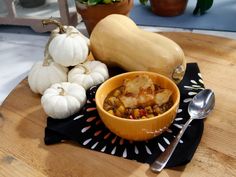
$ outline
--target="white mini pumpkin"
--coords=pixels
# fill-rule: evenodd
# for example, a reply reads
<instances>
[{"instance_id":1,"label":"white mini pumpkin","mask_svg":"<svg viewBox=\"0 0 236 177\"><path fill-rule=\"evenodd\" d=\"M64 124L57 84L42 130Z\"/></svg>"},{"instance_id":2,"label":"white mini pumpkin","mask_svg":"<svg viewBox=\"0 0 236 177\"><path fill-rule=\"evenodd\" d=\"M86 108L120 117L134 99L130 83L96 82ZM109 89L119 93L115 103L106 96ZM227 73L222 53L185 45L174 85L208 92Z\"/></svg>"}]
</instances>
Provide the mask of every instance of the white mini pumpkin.
<instances>
[{"instance_id":1,"label":"white mini pumpkin","mask_svg":"<svg viewBox=\"0 0 236 177\"><path fill-rule=\"evenodd\" d=\"M43 62L41 61L34 64L31 69L28 75L28 81L30 88L33 92L43 94L43 92L53 84L59 82L65 82L67 81L67 77L68 69L65 67L58 64L54 62L50 59L45 59Z\"/></svg>"},{"instance_id":2,"label":"white mini pumpkin","mask_svg":"<svg viewBox=\"0 0 236 177\"><path fill-rule=\"evenodd\" d=\"M94 61L86 61L85 63L78 65L68 72L68 81L72 83L76 83L83 86L86 90L92 86L97 85L103 82L110 77L108 71L107 66L103 63L102 62L93 60Z\"/></svg>"},{"instance_id":3,"label":"white mini pumpkin","mask_svg":"<svg viewBox=\"0 0 236 177\"><path fill-rule=\"evenodd\" d=\"M58 83L54 84L49 88L45 91L41 99L41 103L44 110L47 115L53 118L58 119L62 119L67 118L77 112L82 108L86 101L86 93L85 89L81 86L74 83L65 82L61 83Z\"/></svg>"},{"instance_id":4,"label":"white mini pumpkin","mask_svg":"<svg viewBox=\"0 0 236 177\"><path fill-rule=\"evenodd\" d=\"M62 65L67 67L70 66L74 66L85 61L87 58L89 51L89 40L76 29L75 27L71 26L62 26L62 24L56 20L48 19L49 20L44 20L43 23L45 25L50 24L54 24L58 26L58 28L52 31L48 46L48 51L50 55L53 59L56 62Z\"/></svg>"}]
</instances>

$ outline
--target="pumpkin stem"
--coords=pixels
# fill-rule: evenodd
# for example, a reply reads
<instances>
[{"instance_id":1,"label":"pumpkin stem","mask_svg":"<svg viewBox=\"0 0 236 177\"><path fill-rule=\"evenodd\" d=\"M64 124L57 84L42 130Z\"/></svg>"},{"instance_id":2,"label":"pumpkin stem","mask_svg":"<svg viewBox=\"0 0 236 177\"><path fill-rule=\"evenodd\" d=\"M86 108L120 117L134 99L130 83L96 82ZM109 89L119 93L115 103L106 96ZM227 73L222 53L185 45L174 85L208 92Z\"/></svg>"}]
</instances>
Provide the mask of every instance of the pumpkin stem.
<instances>
[{"instance_id":1,"label":"pumpkin stem","mask_svg":"<svg viewBox=\"0 0 236 177\"><path fill-rule=\"evenodd\" d=\"M49 66L52 61L52 59L48 57L45 57L43 61L43 66Z\"/></svg>"},{"instance_id":2,"label":"pumpkin stem","mask_svg":"<svg viewBox=\"0 0 236 177\"><path fill-rule=\"evenodd\" d=\"M42 22L43 26L47 25L52 24L56 25L59 29L59 33L61 34L66 33L66 30L62 24L62 23L54 19L50 18L51 19L43 19Z\"/></svg>"},{"instance_id":3,"label":"pumpkin stem","mask_svg":"<svg viewBox=\"0 0 236 177\"><path fill-rule=\"evenodd\" d=\"M85 74L89 74L90 72L90 71L87 67L82 64L78 64L78 66L82 67L85 71Z\"/></svg>"},{"instance_id":4,"label":"pumpkin stem","mask_svg":"<svg viewBox=\"0 0 236 177\"><path fill-rule=\"evenodd\" d=\"M62 90L58 93L60 94L58 95L65 96L65 90L61 87L59 87L57 88Z\"/></svg>"}]
</instances>

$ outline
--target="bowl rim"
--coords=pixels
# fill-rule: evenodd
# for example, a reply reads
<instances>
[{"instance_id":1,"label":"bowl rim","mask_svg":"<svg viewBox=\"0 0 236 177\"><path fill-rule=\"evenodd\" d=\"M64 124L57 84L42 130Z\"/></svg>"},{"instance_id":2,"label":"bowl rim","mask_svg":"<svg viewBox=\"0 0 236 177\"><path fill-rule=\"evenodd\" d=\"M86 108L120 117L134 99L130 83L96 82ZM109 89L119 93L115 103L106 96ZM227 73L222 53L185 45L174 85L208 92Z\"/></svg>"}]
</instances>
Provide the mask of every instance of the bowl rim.
<instances>
[{"instance_id":1,"label":"bowl rim","mask_svg":"<svg viewBox=\"0 0 236 177\"><path fill-rule=\"evenodd\" d=\"M180 93L179 89L174 81L173 81L167 77L161 74L149 71L129 71L131 72L127 72L116 75L108 79L100 85L96 92L95 96L95 100L96 106L101 108L100 110L104 113L109 115L111 117L115 119L131 122L142 122L149 121L155 119L159 119L157 118L163 117L174 109L180 102ZM98 92L103 88L106 83L111 81L112 80L120 77L124 77L124 76L132 74L137 74L135 73L140 74L138 73L147 74L156 75L156 76L164 79L171 83L175 88L177 91L177 98L173 105L167 111L160 115L156 116L146 119L128 119L116 116L111 114L105 110L104 109L102 105L98 104L97 103L98 96Z\"/></svg>"}]
</instances>

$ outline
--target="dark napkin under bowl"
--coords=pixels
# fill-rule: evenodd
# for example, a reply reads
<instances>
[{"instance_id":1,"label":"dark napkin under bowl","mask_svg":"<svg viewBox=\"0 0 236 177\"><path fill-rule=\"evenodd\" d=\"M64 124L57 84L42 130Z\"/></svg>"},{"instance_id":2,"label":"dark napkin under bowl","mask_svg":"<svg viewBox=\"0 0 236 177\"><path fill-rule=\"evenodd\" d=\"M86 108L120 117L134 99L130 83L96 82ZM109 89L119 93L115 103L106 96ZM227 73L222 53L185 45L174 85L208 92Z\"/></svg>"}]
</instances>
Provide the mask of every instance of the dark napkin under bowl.
<instances>
[{"instance_id":1,"label":"dark napkin under bowl","mask_svg":"<svg viewBox=\"0 0 236 177\"><path fill-rule=\"evenodd\" d=\"M188 103L191 101L192 97L200 91L204 89L203 81L197 63L188 63L184 78L178 86L181 95L179 108L176 116L170 127L163 133L159 136L148 141L141 141L139 142L126 140L119 137L108 130L101 120L96 109L96 105L94 100L96 92L99 86L90 87L87 92L87 102L81 111L63 120L57 120L49 117L47 120L47 125L45 129L45 136L44 140L47 145L63 142L67 140L74 141L78 143L82 147L104 153L138 161L139 162L151 164L165 149L175 137L182 127L182 125L190 118L187 111ZM168 162L166 167L172 167L186 164L191 160L200 141L204 127L203 120L196 120L191 123L191 125L186 131L170 160Z\"/></svg>"}]
</instances>

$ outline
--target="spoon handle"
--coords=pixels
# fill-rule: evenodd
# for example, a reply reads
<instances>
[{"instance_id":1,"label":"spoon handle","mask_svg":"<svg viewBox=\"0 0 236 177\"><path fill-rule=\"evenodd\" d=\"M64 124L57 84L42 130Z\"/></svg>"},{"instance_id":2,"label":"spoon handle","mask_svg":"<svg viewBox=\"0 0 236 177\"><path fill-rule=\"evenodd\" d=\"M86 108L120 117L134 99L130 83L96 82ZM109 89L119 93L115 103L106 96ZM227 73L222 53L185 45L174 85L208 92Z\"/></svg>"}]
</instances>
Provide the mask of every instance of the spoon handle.
<instances>
[{"instance_id":1,"label":"spoon handle","mask_svg":"<svg viewBox=\"0 0 236 177\"><path fill-rule=\"evenodd\" d=\"M182 136L189 125L191 123L193 119L191 117L184 125L176 137L166 149L161 155L157 157L157 158L153 163L152 165L151 163L151 167L150 167L153 172L160 172L166 165L168 161L173 153L179 142Z\"/></svg>"}]
</instances>

